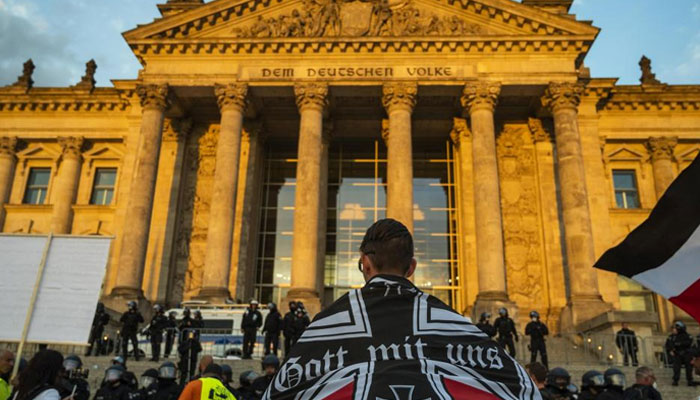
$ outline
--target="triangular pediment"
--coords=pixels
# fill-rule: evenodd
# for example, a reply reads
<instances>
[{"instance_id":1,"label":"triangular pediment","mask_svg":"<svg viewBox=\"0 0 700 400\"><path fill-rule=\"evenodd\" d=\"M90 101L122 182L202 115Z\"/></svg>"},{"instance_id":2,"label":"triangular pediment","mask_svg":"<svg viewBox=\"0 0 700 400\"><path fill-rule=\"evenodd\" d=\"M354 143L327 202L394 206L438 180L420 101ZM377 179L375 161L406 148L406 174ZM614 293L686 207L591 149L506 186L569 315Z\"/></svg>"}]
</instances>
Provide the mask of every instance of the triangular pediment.
<instances>
[{"instance_id":1,"label":"triangular pediment","mask_svg":"<svg viewBox=\"0 0 700 400\"><path fill-rule=\"evenodd\" d=\"M643 154L638 152L631 149L625 147L621 147L613 151L607 155L607 158L611 160L627 161L632 160L636 161L644 158L646 156Z\"/></svg>"},{"instance_id":2,"label":"triangular pediment","mask_svg":"<svg viewBox=\"0 0 700 400\"><path fill-rule=\"evenodd\" d=\"M593 41L599 30L589 24L509 0L369 0L365 1L325 0L214 0L196 8L163 18L125 33L124 37L136 50L140 44L156 40L181 43L196 42L201 45L218 40L235 41L258 40L311 39L315 38L343 40L419 37L448 38L501 37L506 40L516 37L566 37L584 41Z\"/></svg>"}]
</instances>

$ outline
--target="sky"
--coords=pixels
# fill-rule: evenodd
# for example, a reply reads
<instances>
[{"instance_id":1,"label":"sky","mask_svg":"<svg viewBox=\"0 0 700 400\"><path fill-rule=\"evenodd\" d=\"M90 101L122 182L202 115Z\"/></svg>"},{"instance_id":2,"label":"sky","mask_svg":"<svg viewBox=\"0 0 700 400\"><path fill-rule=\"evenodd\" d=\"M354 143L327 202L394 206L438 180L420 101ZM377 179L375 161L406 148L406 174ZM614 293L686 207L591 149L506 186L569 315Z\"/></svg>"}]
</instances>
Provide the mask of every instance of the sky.
<instances>
[{"instance_id":1,"label":"sky","mask_svg":"<svg viewBox=\"0 0 700 400\"><path fill-rule=\"evenodd\" d=\"M84 73L86 61L94 59L98 66L96 77L98 86L111 86L111 79L136 79L140 65L122 38L121 33L159 16L156 4L166 0L0 0L0 86L14 82L22 70L22 64L31 57L36 67L34 74L35 86L65 86L77 83ZM571 11L580 20L591 20L602 30L585 61L593 77L619 77L618 84L637 84L640 75L638 62L643 54L650 58L657 79L670 84L700 84L700 0L575 0Z\"/></svg>"}]
</instances>

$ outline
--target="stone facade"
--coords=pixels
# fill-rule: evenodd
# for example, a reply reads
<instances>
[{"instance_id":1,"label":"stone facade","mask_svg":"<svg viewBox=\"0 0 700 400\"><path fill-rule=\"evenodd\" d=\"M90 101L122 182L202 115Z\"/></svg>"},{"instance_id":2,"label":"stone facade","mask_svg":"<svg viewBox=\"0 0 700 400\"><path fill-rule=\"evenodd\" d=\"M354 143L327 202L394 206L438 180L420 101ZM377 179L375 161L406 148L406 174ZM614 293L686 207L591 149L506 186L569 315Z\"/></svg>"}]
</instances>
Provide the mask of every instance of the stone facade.
<instances>
[{"instance_id":1,"label":"stone facade","mask_svg":"<svg viewBox=\"0 0 700 400\"><path fill-rule=\"evenodd\" d=\"M329 149L344 139L379 141L386 149L386 215L401 220L412 229L420 217L412 195L415 181L422 176L411 161L428 141L450 142L454 207L448 216L456 234L451 299L453 307L472 316L507 305L522 322L530 309L538 309L555 330L569 331L609 310L632 311L634 297L647 296L641 288L634 293L612 273L591 269L596 258L643 220L672 180L700 152L700 85L666 85L656 78L646 57L642 61L641 85L616 85L616 79L591 78L583 61L600 29L567 14L572 0L493 1L407 0L374 1L296 0L282 2L215 0L207 3L170 1L158 7L164 17L123 34L143 68L135 80L114 80L114 87L94 87L95 61L88 62L82 81L65 88L35 87L31 76L35 66L29 59L16 83L0 89L0 230L5 233L57 233L114 236L103 293L106 302L121 308L123 299L141 298L171 305L190 298L217 302L260 295L255 284L262 271L258 249L263 204L262 185L268 150L287 140L296 146L296 187L290 281L285 299L303 299L313 312L323 305L323 273L329 258L325 240L332 193L329 184ZM648 294L657 330L683 314L662 299ZM97 177L106 170L114 171L110 201L96 202ZM635 187L624 196L612 176L620 172L631 174ZM38 170L48 171L48 184L37 188L28 180ZM28 192L46 197L30 205Z\"/></svg>"}]
</instances>

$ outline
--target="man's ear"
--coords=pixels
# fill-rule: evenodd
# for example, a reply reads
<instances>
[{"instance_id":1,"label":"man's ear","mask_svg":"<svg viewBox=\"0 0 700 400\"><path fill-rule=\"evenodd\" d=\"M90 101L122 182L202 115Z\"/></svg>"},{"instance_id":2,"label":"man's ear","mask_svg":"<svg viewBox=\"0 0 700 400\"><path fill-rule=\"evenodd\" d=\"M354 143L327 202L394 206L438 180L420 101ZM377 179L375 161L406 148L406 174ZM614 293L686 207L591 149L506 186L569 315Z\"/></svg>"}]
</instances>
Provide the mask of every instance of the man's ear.
<instances>
[{"instance_id":1,"label":"man's ear","mask_svg":"<svg viewBox=\"0 0 700 400\"><path fill-rule=\"evenodd\" d=\"M415 258L412 258L409 268L405 275L406 278L410 278L414 273L417 265L417 262Z\"/></svg>"}]
</instances>

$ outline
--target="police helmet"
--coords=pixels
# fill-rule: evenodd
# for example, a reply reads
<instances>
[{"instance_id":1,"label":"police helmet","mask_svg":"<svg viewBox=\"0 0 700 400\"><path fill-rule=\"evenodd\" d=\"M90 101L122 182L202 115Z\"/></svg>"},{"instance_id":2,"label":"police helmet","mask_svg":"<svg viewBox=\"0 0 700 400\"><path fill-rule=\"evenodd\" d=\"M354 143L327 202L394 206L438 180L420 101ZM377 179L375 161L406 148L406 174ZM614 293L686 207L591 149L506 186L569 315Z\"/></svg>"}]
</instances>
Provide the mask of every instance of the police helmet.
<instances>
[{"instance_id":1,"label":"police helmet","mask_svg":"<svg viewBox=\"0 0 700 400\"><path fill-rule=\"evenodd\" d=\"M175 318L177 317L177 313L174 311L170 311L169 313L169 317L171 318Z\"/></svg>"},{"instance_id":2,"label":"police helmet","mask_svg":"<svg viewBox=\"0 0 700 400\"><path fill-rule=\"evenodd\" d=\"M126 303L129 310L135 310L137 307L137 303L134 301L130 301Z\"/></svg>"},{"instance_id":3,"label":"police helmet","mask_svg":"<svg viewBox=\"0 0 700 400\"><path fill-rule=\"evenodd\" d=\"M498 312L499 314L499 315L503 316L507 316L508 314L508 312L506 308L505 307L501 307Z\"/></svg>"},{"instance_id":4,"label":"police helmet","mask_svg":"<svg viewBox=\"0 0 700 400\"><path fill-rule=\"evenodd\" d=\"M301 301L297 301L297 307L303 310L304 309L305 309L304 303Z\"/></svg>"},{"instance_id":5,"label":"police helmet","mask_svg":"<svg viewBox=\"0 0 700 400\"><path fill-rule=\"evenodd\" d=\"M232 380L232 376L233 372L231 366L227 364L221 364L222 374L222 379L223 377L225 383L228 383Z\"/></svg>"},{"instance_id":6,"label":"police helmet","mask_svg":"<svg viewBox=\"0 0 700 400\"><path fill-rule=\"evenodd\" d=\"M605 383L606 387L610 388L611 387L616 387L622 389L626 386L626 381L625 376L623 372L616 368L610 368L605 371L604 375Z\"/></svg>"},{"instance_id":7,"label":"police helmet","mask_svg":"<svg viewBox=\"0 0 700 400\"><path fill-rule=\"evenodd\" d=\"M253 381L258 378L259 375L254 371L250 370L248 370L240 374L239 378L239 382L241 387L248 387L248 386L252 385Z\"/></svg>"},{"instance_id":8,"label":"police helmet","mask_svg":"<svg viewBox=\"0 0 700 400\"><path fill-rule=\"evenodd\" d=\"M201 311L197 310L196 310L194 314L195 319L201 319L202 317Z\"/></svg>"},{"instance_id":9,"label":"police helmet","mask_svg":"<svg viewBox=\"0 0 700 400\"><path fill-rule=\"evenodd\" d=\"M140 379L140 384L142 388L147 388L157 381L158 376L158 372L156 369L151 368L149 369L145 370Z\"/></svg>"},{"instance_id":10,"label":"police helmet","mask_svg":"<svg viewBox=\"0 0 700 400\"><path fill-rule=\"evenodd\" d=\"M159 313L163 311L163 307L159 304L155 304L153 308L156 313Z\"/></svg>"},{"instance_id":11,"label":"police helmet","mask_svg":"<svg viewBox=\"0 0 700 400\"><path fill-rule=\"evenodd\" d=\"M487 312L482 312L480 316L480 320L484 321L485 320L489 319L491 316L491 314Z\"/></svg>"},{"instance_id":12,"label":"police helmet","mask_svg":"<svg viewBox=\"0 0 700 400\"><path fill-rule=\"evenodd\" d=\"M189 308L187 307L185 307L183 311L183 315L186 317L190 316L190 312L191 312Z\"/></svg>"},{"instance_id":13,"label":"police helmet","mask_svg":"<svg viewBox=\"0 0 700 400\"><path fill-rule=\"evenodd\" d=\"M249 303L251 305L259 305L259 302L255 299L251 299Z\"/></svg>"},{"instance_id":14,"label":"police helmet","mask_svg":"<svg viewBox=\"0 0 700 400\"><path fill-rule=\"evenodd\" d=\"M558 388L564 391L570 383L571 378L569 372L565 369L560 367L556 367L549 371L546 378L546 385L549 386Z\"/></svg>"},{"instance_id":15,"label":"police helmet","mask_svg":"<svg viewBox=\"0 0 700 400\"><path fill-rule=\"evenodd\" d=\"M267 367L268 366L274 366L277 370L279 367L280 362L278 358L278 357L273 354L268 354L270 355L265 356L262 361L262 367L263 369Z\"/></svg>"},{"instance_id":16,"label":"police helmet","mask_svg":"<svg viewBox=\"0 0 700 400\"><path fill-rule=\"evenodd\" d=\"M597 388L603 388L605 385L605 379L603 373L595 370L590 370L585 373L582 377L582 389L587 389L592 387Z\"/></svg>"},{"instance_id":17,"label":"police helmet","mask_svg":"<svg viewBox=\"0 0 700 400\"><path fill-rule=\"evenodd\" d=\"M115 365L119 365L123 366L125 365L125 361L123 357L121 356L115 356L112 360L112 364Z\"/></svg>"},{"instance_id":18,"label":"police helmet","mask_svg":"<svg viewBox=\"0 0 700 400\"><path fill-rule=\"evenodd\" d=\"M104 312L104 308L105 308L103 303L102 302L98 302L97 305L96 310L99 312Z\"/></svg>"},{"instance_id":19,"label":"police helmet","mask_svg":"<svg viewBox=\"0 0 700 400\"><path fill-rule=\"evenodd\" d=\"M673 326L679 331L685 331L686 329L686 325L681 321L676 321Z\"/></svg>"},{"instance_id":20,"label":"police helmet","mask_svg":"<svg viewBox=\"0 0 700 400\"><path fill-rule=\"evenodd\" d=\"M64 359L63 366L66 371L70 371L80 369L82 366L82 361L79 356L73 354L68 356Z\"/></svg>"},{"instance_id":21,"label":"police helmet","mask_svg":"<svg viewBox=\"0 0 700 400\"><path fill-rule=\"evenodd\" d=\"M531 318L539 318L540 316L538 312L534 310L532 311L531 311L529 315L530 315Z\"/></svg>"},{"instance_id":22,"label":"police helmet","mask_svg":"<svg viewBox=\"0 0 700 400\"><path fill-rule=\"evenodd\" d=\"M174 363L168 361L161 364L158 370L158 378L161 379L176 379L176 367Z\"/></svg>"},{"instance_id":23,"label":"police helmet","mask_svg":"<svg viewBox=\"0 0 700 400\"><path fill-rule=\"evenodd\" d=\"M275 303L273 302L269 302L267 306L269 310L275 310L277 307Z\"/></svg>"},{"instance_id":24,"label":"police helmet","mask_svg":"<svg viewBox=\"0 0 700 400\"><path fill-rule=\"evenodd\" d=\"M105 372L105 376L104 381L112 383L121 380L125 372L125 368L121 365L111 365Z\"/></svg>"},{"instance_id":25,"label":"police helmet","mask_svg":"<svg viewBox=\"0 0 700 400\"><path fill-rule=\"evenodd\" d=\"M297 307L297 303L294 301L290 301L289 304L289 309L291 310L295 310Z\"/></svg>"}]
</instances>

